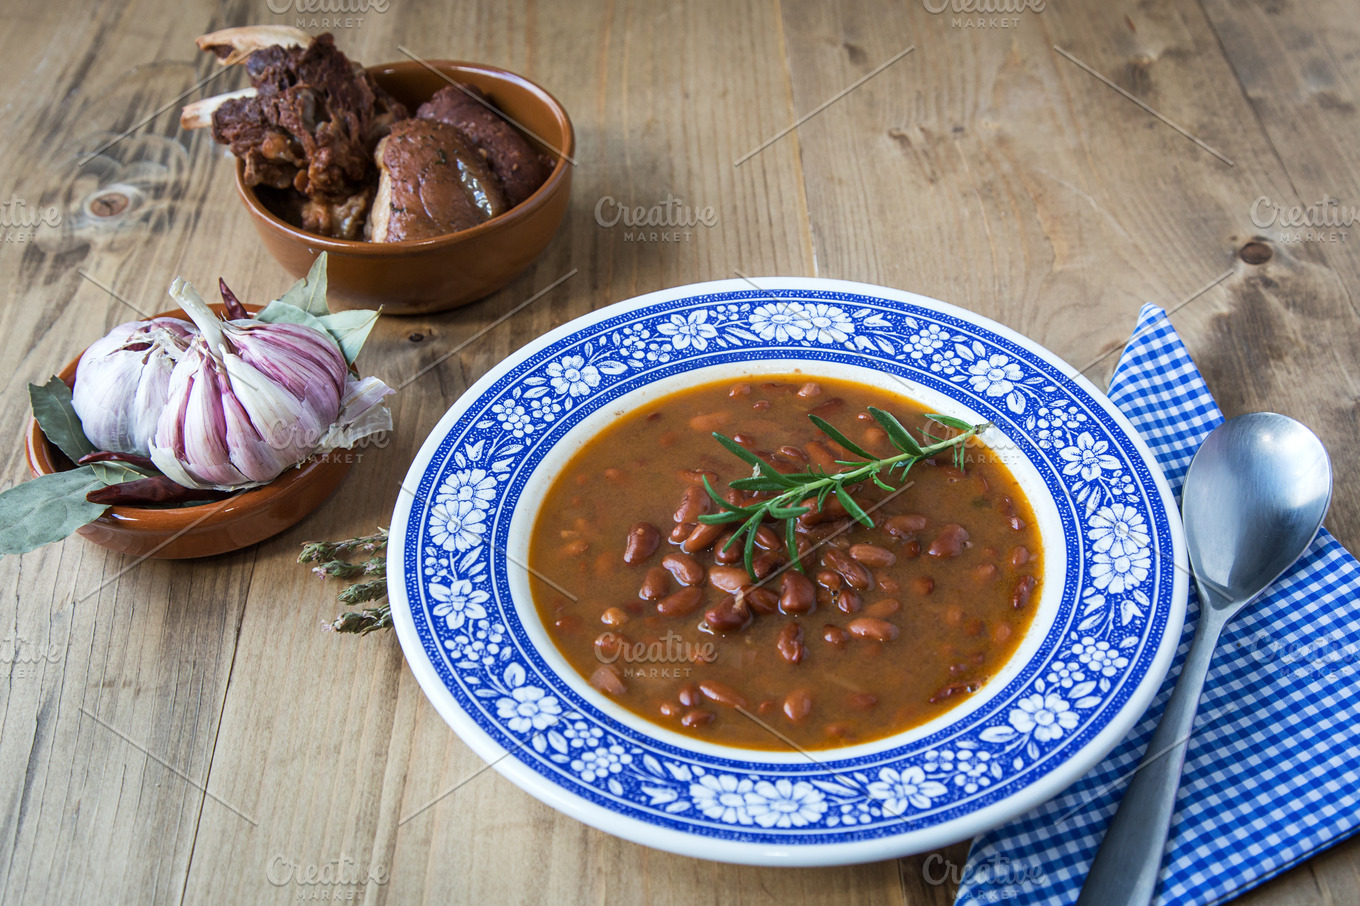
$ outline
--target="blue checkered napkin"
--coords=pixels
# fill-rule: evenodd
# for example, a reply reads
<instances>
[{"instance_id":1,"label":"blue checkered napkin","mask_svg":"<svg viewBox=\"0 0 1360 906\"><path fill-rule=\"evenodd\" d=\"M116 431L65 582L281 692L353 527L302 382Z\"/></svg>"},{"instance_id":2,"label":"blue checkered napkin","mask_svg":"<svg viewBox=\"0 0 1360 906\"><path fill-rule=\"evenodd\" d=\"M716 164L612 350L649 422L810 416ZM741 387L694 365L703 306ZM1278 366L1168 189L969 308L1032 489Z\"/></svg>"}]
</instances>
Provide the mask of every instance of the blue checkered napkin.
<instances>
[{"instance_id":1,"label":"blue checkered napkin","mask_svg":"<svg viewBox=\"0 0 1360 906\"><path fill-rule=\"evenodd\" d=\"M1360 824L1360 748L1353 744L1360 708L1360 565L1324 528L1302 561L1266 595L1227 624L1212 664L1190 746L1159 887L1159 903L1208 904L1228 900L1356 831ZM1074 902L1107 826L1162 713L1192 638L1198 609L1192 582L1187 621L1173 669L1143 719L1101 764L1058 797L973 842L956 906L990 903L1067 904ZM1112 380L1109 395L1140 431L1178 495L1194 451L1223 417L1163 310L1146 305Z\"/></svg>"}]
</instances>

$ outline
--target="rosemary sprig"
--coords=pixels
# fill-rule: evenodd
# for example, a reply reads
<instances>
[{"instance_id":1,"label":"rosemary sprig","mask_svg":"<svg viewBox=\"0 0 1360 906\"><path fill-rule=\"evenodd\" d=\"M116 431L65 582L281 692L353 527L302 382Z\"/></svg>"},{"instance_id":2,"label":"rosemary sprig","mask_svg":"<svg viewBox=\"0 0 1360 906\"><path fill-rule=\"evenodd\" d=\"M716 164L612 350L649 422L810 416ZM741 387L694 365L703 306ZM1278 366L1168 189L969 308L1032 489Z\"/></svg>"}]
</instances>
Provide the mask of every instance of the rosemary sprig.
<instances>
[{"instance_id":1,"label":"rosemary sprig","mask_svg":"<svg viewBox=\"0 0 1360 906\"><path fill-rule=\"evenodd\" d=\"M342 604L352 606L380 600L386 597L386 560L382 554L388 542L388 530L380 528L373 534L336 542L307 542L298 558L300 563L320 563L312 569L317 576L347 579L365 576L374 578L352 584L340 592L337 598ZM393 627L390 603L383 601L377 605L360 610L341 613L334 621L322 625L329 630L345 633L362 634ZM345 559L360 552L375 555L361 561Z\"/></svg>"},{"instance_id":2,"label":"rosemary sprig","mask_svg":"<svg viewBox=\"0 0 1360 906\"><path fill-rule=\"evenodd\" d=\"M832 494L853 519L870 528L875 524L847 487L867 480L887 491L895 490L890 480L901 480L915 463L950 449L957 467L963 469L966 442L990 427L990 423L972 425L960 419L936 413L927 413L926 418L959 433L952 437L941 437L921 431L923 437L935 442L923 447L891 413L870 406L868 410L900 453L881 459L863 449L817 415L808 416L817 428L860 460L836 460L846 470L830 474L818 465L797 473L782 474L727 436L714 432L713 436L725 448L753 467L753 475L730 482L733 490L772 493L776 496L743 506L727 502L704 478L704 486L721 511L697 517L704 524L740 524L722 550L742 543L746 570L754 580L753 559L756 533L765 521L783 522L786 547L793 566L803 572L796 544L796 519L811 510L804 502L815 498L819 511Z\"/></svg>"}]
</instances>

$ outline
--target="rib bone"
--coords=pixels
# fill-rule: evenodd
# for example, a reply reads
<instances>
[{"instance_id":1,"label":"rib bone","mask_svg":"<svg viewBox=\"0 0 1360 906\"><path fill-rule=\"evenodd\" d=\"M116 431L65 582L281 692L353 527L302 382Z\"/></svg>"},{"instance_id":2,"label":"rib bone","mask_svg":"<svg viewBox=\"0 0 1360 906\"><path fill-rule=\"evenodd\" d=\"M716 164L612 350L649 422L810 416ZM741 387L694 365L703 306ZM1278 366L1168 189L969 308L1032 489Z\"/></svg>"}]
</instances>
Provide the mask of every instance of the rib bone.
<instances>
[{"instance_id":1,"label":"rib bone","mask_svg":"<svg viewBox=\"0 0 1360 906\"><path fill-rule=\"evenodd\" d=\"M274 45L286 47L304 47L310 44L312 37L302 30L284 25L252 25L224 29L198 37L195 42L200 50L215 53L223 65L239 64L257 50Z\"/></svg>"},{"instance_id":2,"label":"rib bone","mask_svg":"<svg viewBox=\"0 0 1360 906\"><path fill-rule=\"evenodd\" d=\"M182 110L180 117L180 124L183 129L190 130L211 127L214 113L224 102L232 99L254 97L257 93L255 88L250 87L199 100L186 105Z\"/></svg>"}]
</instances>

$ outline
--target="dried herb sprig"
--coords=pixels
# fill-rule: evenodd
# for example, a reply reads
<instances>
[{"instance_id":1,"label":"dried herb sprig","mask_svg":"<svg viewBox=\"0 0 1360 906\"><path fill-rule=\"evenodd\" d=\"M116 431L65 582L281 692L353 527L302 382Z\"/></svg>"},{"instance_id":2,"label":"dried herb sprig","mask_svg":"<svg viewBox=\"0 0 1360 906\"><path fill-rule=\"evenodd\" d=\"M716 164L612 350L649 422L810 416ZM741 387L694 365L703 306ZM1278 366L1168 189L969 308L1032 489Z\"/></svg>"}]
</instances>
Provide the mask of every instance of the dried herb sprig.
<instances>
[{"instance_id":1,"label":"dried herb sprig","mask_svg":"<svg viewBox=\"0 0 1360 906\"><path fill-rule=\"evenodd\" d=\"M889 481L900 481L916 463L946 451L952 451L956 466L963 468L966 442L990 427L990 422L974 425L960 419L936 413L926 414L927 419L960 433L946 439L921 431L923 437L935 442L922 446L893 414L870 406L868 411L886 433L897 454L882 459L860 447L829 423L814 414L808 416L817 428L859 460L837 460L844 471L829 473L818 465L801 472L783 474L727 436L714 431L713 436L725 448L753 467L753 475L730 482L732 490L771 493L775 496L743 506L726 501L705 477L704 486L721 511L697 517L704 524L740 524L722 550L742 543L746 570L755 579L753 563L756 534L765 521L782 522L789 557L797 569L804 570L797 551L796 532L798 518L812 510L807 501L815 499L819 511L832 494L853 519L870 528L875 524L847 487L867 480L887 491L897 490Z\"/></svg>"},{"instance_id":2,"label":"dried herb sprig","mask_svg":"<svg viewBox=\"0 0 1360 906\"><path fill-rule=\"evenodd\" d=\"M383 555L388 541L388 530L381 528L373 534L334 542L307 542L298 558L299 563L320 563L312 569L318 576L348 579L363 576L373 578L349 585L336 596L340 603L353 606L386 598L386 561ZM393 627L390 603L383 602L372 607L342 613L333 621L323 625L330 630L343 633L362 634ZM374 555L360 561L345 559L361 552Z\"/></svg>"}]
</instances>

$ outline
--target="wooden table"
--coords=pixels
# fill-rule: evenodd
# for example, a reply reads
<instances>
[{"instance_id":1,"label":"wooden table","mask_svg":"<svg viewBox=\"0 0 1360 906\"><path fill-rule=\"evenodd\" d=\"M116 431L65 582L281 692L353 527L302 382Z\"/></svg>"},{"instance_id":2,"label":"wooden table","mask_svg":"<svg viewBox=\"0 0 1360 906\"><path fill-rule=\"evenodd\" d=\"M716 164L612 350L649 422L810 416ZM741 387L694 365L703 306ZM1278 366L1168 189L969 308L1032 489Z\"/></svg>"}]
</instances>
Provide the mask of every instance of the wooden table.
<instances>
[{"instance_id":1,"label":"wooden table","mask_svg":"<svg viewBox=\"0 0 1360 906\"><path fill-rule=\"evenodd\" d=\"M192 47L195 35L228 25L337 18L340 47L365 63L399 59L398 43L425 57L486 61L549 86L574 116L579 152L571 211L547 253L501 293L455 313L381 322L360 364L396 384L575 268L574 276L425 374L395 398L392 443L365 456L335 498L295 529L250 549L204 562L136 562L75 539L0 563L0 625L8 680L0 689L0 899L5 902L278 903L309 897L368 902L951 903L947 864L921 856L855 867L802 871L720 866L641 848L563 817L503 780L456 738L416 686L392 634L356 639L319 630L337 611L335 589L293 562L303 540L360 534L389 519L400 477L437 417L484 371L543 331L612 301L677 284L742 274L833 276L906 288L978 311L1039 340L1103 384L1143 302L1166 306L1227 413L1267 408L1294 415L1321 433L1341 478L1328 526L1353 550L1360 540L1357 432L1360 236L1346 226L1301 231L1288 225L1290 205L1359 206L1360 19L1352 3L1233 0L1059 3L995 17L931 11L945 0L852 3L388 2L362 13L273 12L258 0L226 5L138 0L126 4L10 3L0 13L4 115L0 154L8 224L55 206L36 228L7 227L0 248L4 387L0 435L11 439L2 484L28 477L19 440L27 415L25 382L43 380L109 327L160 307L176 273L207 287L221 274L246 301L266 301L291 281L261 247L233 192L229 160L208 136L178 130L174 102L217 68ZM1355 902L1360 842L1340 845L1243 898L1251 904ZM714 209L715 224L657 238L597 222L596 206L678 203ZM404 824L406 815L459 783L458 790ZM941 851L961 867L966 844ZM239 86L235 72L203 90Z\"/></svg>"}]
</instances>

